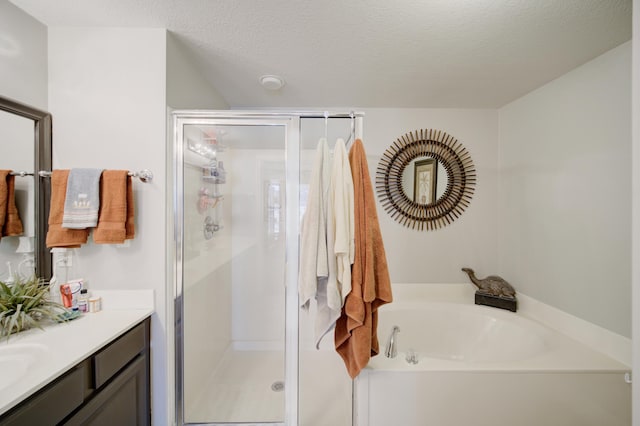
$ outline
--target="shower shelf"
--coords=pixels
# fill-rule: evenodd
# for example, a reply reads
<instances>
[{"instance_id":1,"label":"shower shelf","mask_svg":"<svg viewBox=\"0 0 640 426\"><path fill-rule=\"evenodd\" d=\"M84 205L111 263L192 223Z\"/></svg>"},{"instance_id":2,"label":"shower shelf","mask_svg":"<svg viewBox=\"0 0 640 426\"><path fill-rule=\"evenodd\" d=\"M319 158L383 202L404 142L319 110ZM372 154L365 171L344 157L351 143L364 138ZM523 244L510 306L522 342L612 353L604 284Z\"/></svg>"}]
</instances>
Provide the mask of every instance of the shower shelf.
<instances>
[{"instance_id":1,"label":"shower shelf","mask_svg":"<svg viewBox=\"0 0 640 426\"><path fill-rule=\"evenodd\" d=\"M202 180L211 183L222 184L226 183L225 181L220 179L219 177L213 176L202 176Z\"/></svg>"}]
</instances>

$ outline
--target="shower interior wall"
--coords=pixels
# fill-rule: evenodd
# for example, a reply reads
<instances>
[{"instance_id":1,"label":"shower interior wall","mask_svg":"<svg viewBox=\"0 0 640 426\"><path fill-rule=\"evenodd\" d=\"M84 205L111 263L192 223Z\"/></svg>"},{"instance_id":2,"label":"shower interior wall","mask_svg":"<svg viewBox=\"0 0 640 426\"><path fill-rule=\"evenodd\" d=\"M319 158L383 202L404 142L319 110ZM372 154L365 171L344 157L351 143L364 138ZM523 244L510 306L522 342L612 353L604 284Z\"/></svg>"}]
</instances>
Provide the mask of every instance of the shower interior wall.
<instances>
[{"instance_id":1,"label":"shower interior wall","mask_svg":"<svg viewBox=\"0 0 640 426\"><path fill-rule=\"evenodd\" d=\"M280 220L270 217L269 205L276 202L284 213L284 193L275 201L269 191L269 184L285 188L284 149L262 149L258 140L251 147L227 148L223 154L227 179L218 189L224 197L218 212L222 228L208 241L203 234L203 214L196 208L202 183L202 160L185 150L184 185L184 353L185 413L202 413L199 396L205 394L212 375L224 361L226 352L236 357L252 353L276 354L283 350L285 302L284 287L284 215L279 213ZM333 340L330 334L323 341L319 352L315 349L313 331L314 306L311 311L300 315L300 424L313 424L318 408L318 395L342 395L329 421L335 424L349 424L351 416L351 383L338 356L333 351ZM324 136L324 120L301 119L300 177L301 193L298 210L303 214L313 157L319 137ZM350 119L331 119L327 135L332 148L337 137L350 138ZM196 128L185 136L195 141L202 137Z\"/></svg>"}]
</instances>

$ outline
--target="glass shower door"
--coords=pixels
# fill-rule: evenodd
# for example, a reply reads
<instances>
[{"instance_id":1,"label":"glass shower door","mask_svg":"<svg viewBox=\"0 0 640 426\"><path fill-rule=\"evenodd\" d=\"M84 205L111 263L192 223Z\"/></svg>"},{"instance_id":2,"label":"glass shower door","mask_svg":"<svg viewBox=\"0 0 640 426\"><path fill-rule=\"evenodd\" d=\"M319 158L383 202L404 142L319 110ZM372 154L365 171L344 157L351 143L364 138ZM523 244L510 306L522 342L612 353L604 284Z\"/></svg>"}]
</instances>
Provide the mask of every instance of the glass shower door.
<instances>
[{"instance_id":1,"label":"glass shower door","mask_svg":"<svg viewBox=\"0 0 640 426\"><path fill-rule=\"evenodd\" d=\"M178 416L186 424L260 423L297 424L297 308L298 162L298 118L228 118L215 114L200 117L197 113L181 115L176 114L177 140L182 142L176 153L176 183L183 193L177 199L176 222L182 224L176 235L179 263L176 289L177 299L176 320L178 325Z\"/></svg>"}]
</instances>

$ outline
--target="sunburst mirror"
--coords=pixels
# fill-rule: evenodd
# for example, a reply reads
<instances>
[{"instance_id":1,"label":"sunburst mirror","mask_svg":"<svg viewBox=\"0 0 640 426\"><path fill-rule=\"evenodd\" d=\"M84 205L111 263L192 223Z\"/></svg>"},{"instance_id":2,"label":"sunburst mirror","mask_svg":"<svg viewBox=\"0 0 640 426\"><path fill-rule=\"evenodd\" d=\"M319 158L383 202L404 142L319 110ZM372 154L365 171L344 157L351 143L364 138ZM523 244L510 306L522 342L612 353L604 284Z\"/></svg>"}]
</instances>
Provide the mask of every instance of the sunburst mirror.
<instances>
[{"instance_id":1,"label":"sunburst mirror","mask_svg":"<svg viewBox=\"0 0 640 426\"><path fill-rule=\"evenodd\" d=\"M471 201L476 182L476 171L470 155L464 146L454 137L442 131L434 129L421 129L406 134L396 140L384 153L378 165L376 173L376 191L383 207L394 220L409 228L419 230L435 230L450 224L463 213Z\"/></svg>"}]
</instances>

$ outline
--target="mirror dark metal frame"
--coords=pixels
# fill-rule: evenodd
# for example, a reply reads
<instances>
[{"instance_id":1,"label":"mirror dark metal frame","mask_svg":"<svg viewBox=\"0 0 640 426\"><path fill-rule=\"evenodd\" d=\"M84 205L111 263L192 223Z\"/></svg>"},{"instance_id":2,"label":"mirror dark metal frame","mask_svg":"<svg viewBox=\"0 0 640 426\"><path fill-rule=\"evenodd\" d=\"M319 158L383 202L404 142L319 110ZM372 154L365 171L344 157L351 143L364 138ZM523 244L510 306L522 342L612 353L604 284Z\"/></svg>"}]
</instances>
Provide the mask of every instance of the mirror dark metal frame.
<instances>
[{"instance_id":1,"label":"mirror dark metal frame","mask_svg":"<svg viewBox=\"0 0 640 426\"><path fill-rule=\"evenodd\" d=\"M476 171L470 155L464 146L457 139L442 131L434 129L422 129L405 134L394 142L384 153L378 165L376 173L376 191L383 207L392 218L403 225L415 230L435 230L452 223L468 207L475 189L476 179ZM432 157L443 165L448 179L445 191L433 204L419 204L408 197L403 190L402 181L403 172L413 159L425 156Z\"/></svg>"},{"instance_id":2,"label":"mirror dark metal frame","mask_svg":"<svg viewBox=\"0 0 640 426\"><path fill-rule=\"evenodd\" d=\"M50 171L52 166L52 118L50 113L40 110L5 97L0 96L0 110L34 120L34 167L35 213L35 227L36 231L34 237L35 252L36 276L46 281L50 280L52 272L52 260L50 252L47 250L45 242L50 203L50 184L49 179L45 179L39 176L38 172L42 170Z\"/></svg>"}]
</instances>

